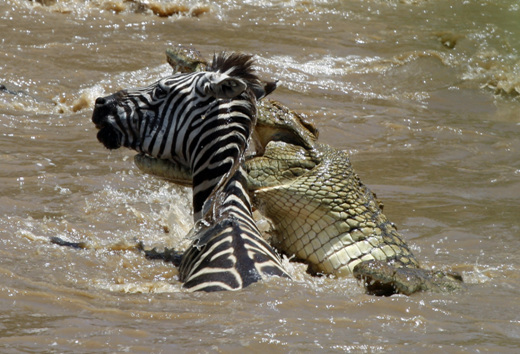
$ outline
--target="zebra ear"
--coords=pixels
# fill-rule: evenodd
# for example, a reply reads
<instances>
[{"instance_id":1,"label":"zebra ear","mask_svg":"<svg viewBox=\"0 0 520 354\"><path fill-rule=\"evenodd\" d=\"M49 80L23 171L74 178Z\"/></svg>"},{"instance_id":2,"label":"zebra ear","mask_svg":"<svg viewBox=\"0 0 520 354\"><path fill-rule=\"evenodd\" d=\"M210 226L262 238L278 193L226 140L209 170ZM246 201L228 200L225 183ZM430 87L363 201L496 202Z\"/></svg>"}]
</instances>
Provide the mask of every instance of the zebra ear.
<instances>
[{"instance_id":1,"label":"zebra ear","mask_svg":"<svg viewBox=\"0 0 520 354\"><path fill-rule=\"evenodd\" d=\"M258 100L260 100L271 93L276 89L277 85L277 81L271 82L260 80L260 84L254 85L251 86L253 92Z\"/></svg>"},{"instance_id":2,"label":"zebra ear","mask_svg":"<svg viewBox=\"0 0 520 354\"><path fill-rule=\"evenodd\" d=\"M228 99L233 98L239 95L246 90L247 84L244 80L226 75L213 73L212 75L209 75L208 80L204 85L204 93L215 97L216 98L223 98Z\"/></svg>"}]
</instances>

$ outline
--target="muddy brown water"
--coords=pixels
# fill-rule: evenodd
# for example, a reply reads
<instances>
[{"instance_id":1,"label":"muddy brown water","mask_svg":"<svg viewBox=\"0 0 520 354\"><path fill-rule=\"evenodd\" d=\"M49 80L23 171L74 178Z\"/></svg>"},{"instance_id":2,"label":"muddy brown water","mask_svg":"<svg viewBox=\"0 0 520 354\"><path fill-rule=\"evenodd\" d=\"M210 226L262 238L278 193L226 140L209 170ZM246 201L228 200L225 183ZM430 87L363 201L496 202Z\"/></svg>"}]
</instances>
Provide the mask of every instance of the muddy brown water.
<instances>
[{"instance_id":1,"label":"muddy brown water","mask_svg":"<svg viewBox=\"0 0 520 354\"><path fill-rule=\"evenodd\" d=\"M41 1L8 0L0 2L0 83L8 89L0 91L0 347L1 353L36 352L62 353L169 352L404 352L517 352L520 347L520 20L520 6L514 0L476 1L309 1L137 2L101 0ZM122 88L144 85L170 73L163 50L176 44L193 45L206 55L225 50L256 54L260 75L281 80L272 97L309 116L320 129L320 141L350 152L355 170L385 204L385 214L397 225L424 267L460 271L468 288L456 294L427 293L381 298L365 295L356 280L310 277L302 265L287 263L294 280L271 279L238 292L206 294L182 291L173 265L147 259L130 248L138 240L153 248L180 245L191 224L189 191L141 174L133 164L131 151L108 151L95 139L96 131L90 120L94 99ZM91 245L88 251L57 247L47 241L53 236Z\"/></svg>"}]
</instances>

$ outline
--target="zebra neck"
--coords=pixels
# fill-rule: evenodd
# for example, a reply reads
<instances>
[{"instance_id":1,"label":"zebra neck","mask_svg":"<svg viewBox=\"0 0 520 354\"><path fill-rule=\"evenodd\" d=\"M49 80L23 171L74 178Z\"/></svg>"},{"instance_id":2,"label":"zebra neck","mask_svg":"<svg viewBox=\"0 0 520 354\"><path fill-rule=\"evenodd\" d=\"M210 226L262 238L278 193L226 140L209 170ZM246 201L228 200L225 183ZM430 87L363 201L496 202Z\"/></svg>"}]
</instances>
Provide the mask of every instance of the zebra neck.
<instances>
[{"instance_id":1,"label":"zebra neck","mask_svg":"<svg viewBox=\"0 0 520 354\"><path fill-rule=\"evenodd\" d=\"M242 157L245 153L256 118L256 107L250 99L242 99L220 104L221 108L215 112L214 116L205 116L206 123L200 126L196 138L191 140L188 149L190 157L190 165L193 181L193 198L194 220L197 221L207 214L204 208L215 203L209 199L215 199L217 193L222 200L230 196L232 192L226 192L226 188L231 188L230 181L237 181L244 178L243 171L236 175L240 167ZM248 199L247 192L240 194L244 195ZM219 200L219 205L223 204Z\"/></svg>"},{"instance_id":2,"label":"zebra neck","mask_svg":"<svg viewBox=\"0 0 520 354\"><path fill-rule=\"evenodd\" d=\"M225 184L221 188L217 185L215 190L205 202L201 210L200 217L201 222L207 225L216 223L223 219L229 218L243 221L251 229L257 229L252 217L252 206L247 187L246 173L240 165L231 177L223 178Z\"/></svg>"}]
</instances>

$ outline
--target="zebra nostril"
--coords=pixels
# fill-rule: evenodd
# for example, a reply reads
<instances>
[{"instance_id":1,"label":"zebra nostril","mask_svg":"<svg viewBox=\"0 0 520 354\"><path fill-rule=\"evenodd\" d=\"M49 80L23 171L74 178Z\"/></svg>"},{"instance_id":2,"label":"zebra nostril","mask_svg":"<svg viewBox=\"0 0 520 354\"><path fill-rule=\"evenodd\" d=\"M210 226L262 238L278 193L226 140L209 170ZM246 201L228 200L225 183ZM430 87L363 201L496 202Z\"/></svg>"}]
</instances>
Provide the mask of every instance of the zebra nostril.
<instances>
[{"instance_id":1,"label":"zebra nostril","mask_svg":"<svg viewBox=\"0 0 520 354\"><path fill-rule=\"evenodd\" d=\"M105 104L106 103L106 99L103 97L98 97L95 102L95 104L100 106Z\"/></svg>"}]
</instances>

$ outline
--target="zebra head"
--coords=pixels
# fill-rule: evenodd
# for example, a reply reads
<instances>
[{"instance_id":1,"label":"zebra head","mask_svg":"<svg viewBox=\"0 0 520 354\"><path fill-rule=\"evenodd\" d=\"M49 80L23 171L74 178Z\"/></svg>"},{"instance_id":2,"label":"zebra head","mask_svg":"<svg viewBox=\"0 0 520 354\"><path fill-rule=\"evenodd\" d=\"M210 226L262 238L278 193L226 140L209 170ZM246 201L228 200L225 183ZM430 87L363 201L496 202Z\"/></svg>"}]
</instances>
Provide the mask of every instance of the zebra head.
<instances>
[{"instance_id":1,"label":"zebra head","mask_svg":"<svg viewBox=\"0 0 520 354\"><path fill-rule=\"evenodd\" d=\"M178 156L179 143L175 140L186 138L186 134L191 134L197 120L203 119L212 112L218 111L219 104L238 99L249 102L252 110L255 110L254 99L259 99L273 91L277 85L271 82L267 83L260 81L252 69L252 56L239 54L221 54L214 56L212 63L206 71L176 74L162 79L146 87L119 91L111 95L97 98L93 113L92 120L98 129L97 138L107 149L116 149L122 146L157 157L179 161L187 160L187 156Z\"/></svg>"}]
</instances>

